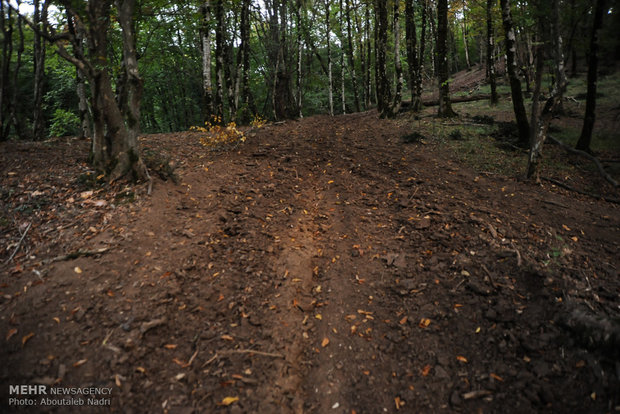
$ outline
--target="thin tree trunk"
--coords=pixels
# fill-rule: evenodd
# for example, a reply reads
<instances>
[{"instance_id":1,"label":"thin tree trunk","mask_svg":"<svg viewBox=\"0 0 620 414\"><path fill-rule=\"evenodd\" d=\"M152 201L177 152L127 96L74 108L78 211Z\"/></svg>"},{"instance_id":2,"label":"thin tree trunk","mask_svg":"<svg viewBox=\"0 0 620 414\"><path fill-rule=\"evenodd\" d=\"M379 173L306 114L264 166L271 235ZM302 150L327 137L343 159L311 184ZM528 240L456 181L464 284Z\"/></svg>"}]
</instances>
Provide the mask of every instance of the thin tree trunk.
<instances>
[{"instance_id":1,"label":"thin tree trunk","mask_svg":"<svg viewBox=\"0 0 620 414\"><path fill-rule=\"evenodd\" d=\"M447 40L448 30L447 19L448 7L447 0L439 0L437 3L437 30L438 34L437 41L437 59L439 98L438 117L453 117L457 115L453 110L450 102L449 79L449 74L447 50Z\"/></svg>"},{"instance_id":2,"label":"thin tree trunk","mask_svg":"<svg viewBox=\"0 0 620 414\"><path fill-rule=\"evenodd\" d=\"M18 76L21 70L22 59L22 55L25 49L24 43L23 20L22 16L18 14L17 21L17 28L19 35L19 42L17 48L15 67L13 73L13 92L11 97L10 114L10 118L17 136L21 138L26 138L23 130L23 126L17 112L17 103L18 95L17 91L18 85ZM18 9L21 2L18 0L17 5Z\"/></svg>"},{"instance_id":3,"label":"thin tree trunk","mask_svg":"<svg viewBox=\"0 0 620 414\"><path fill-rule=\"evenodd\" d=\"M487 63L487 70L491 92L491 102L492 107L498 103L498 98L496 84L495 62L494 53L495 42L493 24L493 6L496 1L494 0L487 0L486 5L487 42L486 47L487 57L486 55Z\"/></svg>"},{"instance_id":4,"label":"thin tree trunk","mask_svg":"<svg viewBox=\"0 0 620 414\"><path fill-rule=\"evenodd\" d=\"M462 11L463 15L462 22L462 38L463 42L466 61L467 68L468 70L472 67L471 66L469 55L467 36L466 17L466 6L464 1Z\"/></svg>"},{"instance_id":5,"label":"thin tree trunk","mask_svg":"<svg viewBox=\"0 0 620 414\"><path fill-rule=\"evenodd\" d=\"M352 84L353 89L354 93L354 99L355 111L358 112L360 111L360 106L358 89L356 71L355 66L353 41L352 38L352 28L351 19L350 12L351 14L350 0L346 0L346 18L347 24L348 62L351 74Z\"/></svg>"},{"instance_id":6,"label":"thin tree trunk","mask_svg":"<svg viewBox=\"0 0 620 414\"><path fill-rule=\"evenodd\" d=\"M216 61L216 89L214 101L214 114L217 118L218 123L224 122L224 103L223 99L224 91L224 68L225 41L224 37L226 28L224 20L224 13L222 1L216 1L214 7L216 22L216 49L215 53Z\"/></svg>"},{"instance_id":7,"label":"thin tree trunk","mask_svg":"<svg viewBox=\"0 0 620 414\"><path fill-rule=\"evenodd\" d=\"M603 18L606 7L606 0L597 0L592 28L588 58L587 90L586 97L586 105L584 121L580 137L576 145L576 149L588 152L592 152L590 148L592 136L596 115L596 98L598 71L598 51L599 47L598 32L602 25Z\"/></svg>"},{"instance_id":8,"label":"thin tree trunk","mask_svg":"<svg viewBox=\"0 0 620 414\"><path fill-rule=\"evenodd\" d=\"M333 91L333 82L332 65L330 41L330 0L325 0L325 15L326 33L326 37L328 77L328 100L329 112L330 116L334 116Z\"/></svg>"},{"instance_id":9,"label":"thin tree trunk","mask_svg":"<svg viewBox=\"0 0 620 414\"><path fill-rule=\"evenodd\" d=\"M297 21L296 27L297 33L297 98L297 109L299 118L303 118L302 103L302 57L303 53L302 32L302 23L301 19L302 7L303 6L301 0L297 0L297 5L296 13Z\"/></svg>"},{"instance_id":10,"label":"thin tree trunk","mask_svg":"<svg viewBox=\"0 0 620 414\"><path fill-rule=\"evenodd\" d=\"M412 111L416 112L421 109L421 97L418 93L417 85L420 66L417 54L417 37L415 21L414 4L414 0L407 0L405 5L406 31L406 43L409 78L409 82L412 99Z\"/></svg>"},{"instance_id":11,"label":"thin tree trunk","mask_svg":"<svg viewBox=\"0 0 620 414\"><path fill-rule=\"evenodd\" d=\"M38 32L34 33L33 55L34 71L34 95L33 99L34 103L33 114L33 135L34 139L39 139L43 138L44 128L42 105L43 95L43 89L45 70L46 44L42 35L42 22L47 21L48 2L47 0L41 5L39 0L33 2L34 9L33 20L34 25L38 28Z\"/></svg>"},{"instance_id":12,"label":"thin tree trunk","mask_svg":"<svg viewBox=\"0 0 620 414\"><path fill-rule=\"evenodd\" d=\"M371 22L370 15L370 5L366 5L365 16L366 26L365 24L366 38L366 80L365 84L366 94L366 108L369 108L373 100L372 97L373 95L371 70L372 54L373 47L370 32L370 26Z\"/></svg>"},{"instance_id":13,"label":"thin tree trunk","mask_svg":"<svg viewBox=\"0 0 620 414\"><path fill-rule=\"evenodd\" d=\"M506 65L510 82L513 105L519 133L519 142L524 145L529 143L530 136L529 125L524 105L520 82L517 73L516 48L516 38L512 18L509 0L500 0L502 11L502 17L505 34L506 51L507 61Z\"/></svg>"},{"instance_id":14,"label":"thin tree trunk","mask_svg":"<svg viewBox=\"0 0 620 414\"><path fill-rule=\"evenodd\" d=\"M345 68L344 64L345 48L344 46L345 42L344 32L343 28L344 24L344 20L343 13L344 13L342 0L340 0L339 4L340 16L340 50L340 59L341 81L341 94L342 114L346 113L345 76Z\"/></svg>"},{"instance_id":15,"label":"thin tree trunk","mask_svg":"<svg viewBox=\"0 0 620 414\"><path fill-rule=\"evenodd\" d=\"M241 79L242 86L241 91L241 95L242 105L244 109L243 121L246 122L257 112L254 103L253 97L251 92L249 76L250 68L250 12L250 8L251 0L243 0L241 15L240 40L241 62L242 66Z\"/></svg>"},{"instance_id":16,"label":"thin tree trunk","mask_svg":"<svg viewBox=\"0 0 620 414\"><path fill-rule=\"evenodd\" d=\"M212 63L211 52L211 0L207 0L202 3L200 10L201 12L201 25L200 32L202 47L202 69L203 83L202 81L203 117L203 121L210 121L214 111L213 108L213 97L212 84L211 67Z\"/></svg>"},{"instance_id":17,"label":"thin tree trunk","mask_svg":"<svg viewBox=\"0 0 620 414\"><path fill-rule=\"evenodd\" d=\"M552 0L552 16L551 27L552 35L553 53L555 75L554 90L553 94L558 96L558 101L554 110L559 113L563 113L563 98L566 87L566 78L564 62L563 47L563 41L561 33L559 10L559 0Z\"/></svg>"},{"instance_id":18,"label":"thin tree trunk","mask_svg":"<svg viewBox=\"0 0 620 414\"><path fill-rule=\"evenodd\" d=\"M400 53L400 1L394 1L393 17L394 49L394 60L396 79L395 93L392 105L389 114L390 117L395 117L400 110L402 98L403 74Z\"/></svg>"},{"instance_id":19,"label":"thin tree trunk","mask_svg":"<svg viewBox=\"0 0 620 414\"><path fill-rule=\"evenodd\" d=\"M78 107L80 123L80 138L92 137L88 100L86 92L86 78L82 71L76 68L76 91L78 98ZM78 27L75 34L76 42L75 46L76 50L74 54L76 57L83 56L84 52L84 41L85 37L83 28Z\"/></svg>"},{"instance_id":20,"label":"thin tree trunk","mask_svg":"<svg viewBox=\"0 0 620 414\"><path fill-rule=\"evenodd\" d=\"M382 116L386 116L390 105L390 85L387 78L386 55L388 37L387 26L388 26L387 5L385 1L381 0L375 0L376 27L375 28L375 48L376 60L375 69L376 73L377 103L377 108Z\"/></svg>"},{"instance_id":21,"label":"thin tree trunk","mask_svg":"<svg viewBox=\"0 0 620 414\"><path fill-rule=\"evenodd\" d=\"M422 24L419 49L418 60L417 76L415 88L416 92L415 93L421 100L422 92L422 79L424 71L425 53L426 45L427 23L427 0L421 0L422 4L422 11L421 24ZM420 109L421 111L422 104L420 104Z\"/></svg>"}]
</instances>

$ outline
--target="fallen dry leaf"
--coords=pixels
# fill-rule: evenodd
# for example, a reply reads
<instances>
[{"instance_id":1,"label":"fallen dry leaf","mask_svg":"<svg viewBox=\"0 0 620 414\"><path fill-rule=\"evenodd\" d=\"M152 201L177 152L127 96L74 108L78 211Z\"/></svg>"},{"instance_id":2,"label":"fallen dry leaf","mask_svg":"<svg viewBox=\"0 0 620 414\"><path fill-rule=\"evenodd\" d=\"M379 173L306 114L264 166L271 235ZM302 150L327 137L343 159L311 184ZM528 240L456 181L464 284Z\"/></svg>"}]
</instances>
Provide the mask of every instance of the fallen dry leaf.
<instances>
[{"instance_id":1,"label":"fallen dry leaf","mask_svg":"<svg viewBox=\"0 0 620 414\"><path fill-rule=\"evenodd\" d=\"M172 350L172 349L176 349L177 348L177 344L168 344L164 345L164 348Z\"/></svg>"},{"instance_id":2,"label":"fallen dry leaf","mask_svg":"<svg viewBox=\"0 0 620 414\"><path fill-rule=\"evenodd\" d=\"M89 359L83 359L78 361L73 364L73 367L78 367L85 364L88 360Z\"/></svg>"},{"instance_id":3,"label":"fallen dry leaf","mask_svg":"<svg viewBox=\"0 0 620 414\"><path fill-rule=\"evenodd\" d=\"M429 326L431 322L431 320L427 318L422 318L419 323L419 327L421 328L425 328Z\"/></svg>"},{"instance_id":4,"label":"fallen dry leaf","mask_svg":"<svg viewBox=\"0 0 620 414\"><path fill-rule=\"evenodd\" d=\"M429 375L431 368L431 366L430 365L426 365L422 370L421 374L425 377Z\"/></svg>"},{"instance_id":5,"label":"fallen dry leaf","mask_svg":"<svg viewBox=\"0 0 620 414\"><path fill-rule=\"evenodd\" d=\"M32 332L22 337L22 346L24 346L34 335L34 333Z\"/></svg>"},{"instance_id":6,"label":"fallen dry leaf","mask_svg":"<svg viewBox=\"0 0 620 414\"><path fill-rule=\"evenodd\" d=\"M224 335L221 335L221 339L228 340L228 341L232 341L235 339L231 336L226 334L222 334Z\"/></svg>"},{"instance_id":7,"label":"fallen dry leaf","mask_svg":"<svg viewBox=\"0 0 620 414\"><path fill-rule=\"evenodd\" d=\"M408 318L409 317L405 316L398 322L402 325L405 325L407 322Z\"/></svg>"},{"instance_id":8,"label":"fallen dry leaf","mask_svg":"<svg viewBox=\"0 0 620 414\"><path fill-rule=\"evenodd\" d=\"M455 358L461 362L466 363L469 361L463 356L458 356Z\"/></svg>"},{"instance_id":9,"label":"fallen dry leaf","mask_svg":"<svg viewBox=\"0 0 620 414\"><path fill-rule=\"evenodd\" d=\"M330 342L328 338L326 337L324 338L323 339L321 345L322 347L326 347L329 343Z\"/></svg>"},{"instance_id":10,"label":"fallen dry leaf","mask_svg":"<svg viewBox=\"0 0 620 414\"><path fill-rule=\"evenodd\" d=\"M239 397L233 397L230 396L226 397L218 404L224 406L228 406L238 401L239 401Z\"/></svg>"},{"instance_id":11,"label":"fallen dry leaf","mask_svg":"<svg viewBox=\"0 0 620 414\"><path fill-rule=\"evenodd\" d=\"M13 328L7 332L6 338L6 342L7 341L18 332L17 329Z\"/></svg>"},{"instance_id":12,"label":"fallen dry leaf","mask_svg":"<svg viewBox=\"0 0 620 414\"><path fill-rule=\"evenodd\" d=\"M74 272L78 274L81 274L82 273L82 269L81 268L76 266L74 269Z\"/></svg>"}]
</instances>

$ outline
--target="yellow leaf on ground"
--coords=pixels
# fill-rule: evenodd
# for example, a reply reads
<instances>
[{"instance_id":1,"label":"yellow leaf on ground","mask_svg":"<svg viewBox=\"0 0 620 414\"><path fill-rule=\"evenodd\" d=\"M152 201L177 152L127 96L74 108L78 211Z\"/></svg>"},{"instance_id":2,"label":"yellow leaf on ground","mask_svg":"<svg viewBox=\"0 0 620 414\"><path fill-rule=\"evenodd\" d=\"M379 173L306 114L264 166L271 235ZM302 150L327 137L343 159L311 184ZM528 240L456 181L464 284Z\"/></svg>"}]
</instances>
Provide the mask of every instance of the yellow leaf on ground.
<instances>
[{"instance_id":1,"label":"yellow leaf on ground","mask_svg":"<svg viewBox=\"0 0 620 414\"><path fill-rule=\"evenodd\" d=\"M326 336L322 341L321 345L322 347L326 347L329 343L330 342L328 338Z\"/></svg>"},{"instance_id":2,"label":"yellow leaf on ground","mask_svg":"<svg viewBox=\"0 0 620 414\"><path fill-rule=\"evenodd\" d=\"M456 357L458 361L459 360L461 362L466 363L469 361L463 356L458 356Z\"/></svg>"},{"instance_id":3,"label":"yellow leaf on ground","mask_svg":"<svg viewBox=\"0 0 620 414\"><path fill-rule=\"evenodd\" d=\"M429 326L431 322L431 320L427 318L422 318L419 323L419 327L421 328L425 328Z\"/></svg>"},{"instance_id":4,"label":"yellow leaf on ground","mask_svg":"<svg viewBox=\"0 0 620 414\"><path fill-rule=\"evenodd\" d=\"M224 406L228 406L238 401L239 401L239 397L234 397L228 396L230 397L225 397L219 404Z\"/></svg>"},{"instance_id":5,"label":"yellow leaf on ground","mask_svg":"<svg viewBox=\"0 0 620 414\"><path fill-rule=\"evenodd\" d=\"M78 274L81 274L82 273L82 269L81 268L76 266L74 269L74 272Z\"/></svg>"},{"instance_id":6,"label":"yellow leaf on ground","mask_svg":"<svg viewBox=\"0 0 620 414\"><path fill-rule=\"evenodd\" d=\"M177 348L177 344L168 344L164 345L164 348L172 350L172 349L176 349Z\"/></svg>"},{"instance_id":7,"label":"yellow leaf on ground","mask_svg":"<svg viewBox=\"0 0 620 414\"><path fill-rule=\"evenodd\" d=\"M228 341L232 341L235 339L231 336L226 334L222 335L221 334L221 339L228 340Z\"/></svg>"}]
</instances>

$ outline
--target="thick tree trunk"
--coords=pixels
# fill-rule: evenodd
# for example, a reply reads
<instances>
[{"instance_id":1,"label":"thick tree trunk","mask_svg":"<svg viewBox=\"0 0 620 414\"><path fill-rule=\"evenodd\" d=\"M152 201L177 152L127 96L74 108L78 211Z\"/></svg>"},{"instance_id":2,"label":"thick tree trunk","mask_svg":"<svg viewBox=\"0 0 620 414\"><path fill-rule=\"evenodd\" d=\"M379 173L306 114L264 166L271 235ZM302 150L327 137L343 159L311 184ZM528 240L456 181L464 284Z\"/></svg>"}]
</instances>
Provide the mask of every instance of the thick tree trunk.
<instances>
[{"instance_id":1,"label":"thick tree trunk","mask_svg":"<svg viewBox=\"0 0 620 414\"><path fill-rule=\"evenodd\" d=\"M449 74L447 50L447 40L448 30L447 19L448 7L447 0L439 0L437 3L437 29L438 33L437 40L437 62L438 76L439 98L439 104L438 117L453 117L457 115L453 110L450 102L449 79Z\"/></svg>"},{"instance_id":2,"label":"thick tree trunk","mask_svg":"<svg viewBox=\"0 0 620 414\"><path fill-rule=\"evenodd\" d=\"M394 48L394 60L396 80L394 99L388 114L390 117L394 117L399 113L402 99L403 75L400 53L400 1L394 1L393 18Z\"/></svg>"},{"instance_id":3,"label":"thick tree trunk","mask_svg":"<svg viewBox=\"0 0 620 414\"><path fill-rule=\"evenodd\" d=\"M211 52L211 0L207 0L202 3L200 10L201 16L200 38L201 36L202 74L203 79L202 86L202 102L203 117L204 121L210 121L213 114L213 97L212 84L211 67L212 63Z\"/></svg>"},{"instance_id":4,"label":"thick tree trunk","mask_svg":"<svg viewBox=\"0 0 620 414\"><path fill-rule=\"evenodd\" d=\"M498 101L496 82L495 63L494 53L495 43L493 24L493 6L495 2L494 0L487 0L486 5L486 18L487 32L486 53L488 78L491 90L491 100L490 102L492 106L496 105Z\"/></svg>"},{"instance_id":5,"label":"thick tree trunk","mask_svg":"<svg viewBox=\"0 0 620 414\"><path fill-rule=\"evenodd\" d=\"M527 116L524 105L520 82L518 78L517 70L516 51L516 40L509 0L500 0L502 11L502 18L505 34L506 51L507 61L506 65L511 87L513 106L519 132L519 142L522 144L529 144L530 134Z\"/></svg>"},{"instance_id":6,"label":"thick tree trunk","mask_svg":"<svg viewBox=\"0 0 620 414\"><path fill-rule=\"evenodd\" d=\"M583 126L580 137L575 148L587 152L591 152L590 147L593 129L595 121L597 81L598 63L598 51L599 45L598 36L598 32L602 24L604 12L606 8L606 0L597 0L592 28L588 58L587 90L586 97L586 106Z\"/></svg>"}]
</instances>

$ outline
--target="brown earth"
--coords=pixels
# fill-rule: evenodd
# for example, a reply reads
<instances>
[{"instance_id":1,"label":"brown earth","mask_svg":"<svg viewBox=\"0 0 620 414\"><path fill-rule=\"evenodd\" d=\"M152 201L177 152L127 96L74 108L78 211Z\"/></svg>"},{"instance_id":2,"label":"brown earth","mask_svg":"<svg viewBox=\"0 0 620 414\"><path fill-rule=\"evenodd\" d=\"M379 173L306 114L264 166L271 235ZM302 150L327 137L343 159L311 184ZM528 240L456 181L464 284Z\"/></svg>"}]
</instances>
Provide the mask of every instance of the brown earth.
<instances>
[{"instance_id":1,"label":"brown earth","mask_svg":"<svg viewBox=\"0 0 620 414\"><path fill-rule=\"evenodd\" d=\"M619 206L547 186L539 186L510 177L480 174L458 163L440 146L422 143L404 144L401 137L411 132L409 120L380 120L374 111L331 118L324 115L267 127L249 135L248 142L232 152L206 152L193 132L146 136L142 145L172 158L180 183L156 179L150 197L145 186L106 185L86 167L87 143L71 140L52 143L4 143L0 155L1 224L0 307L0 411L41 412L205 413L554 412L611 412L620 410L620 339ZM9 384L43 384L55 387L111 387L110 407L8 407ZM12 262L5 263L27 231Z\"/></svg>"}]
</instances>

